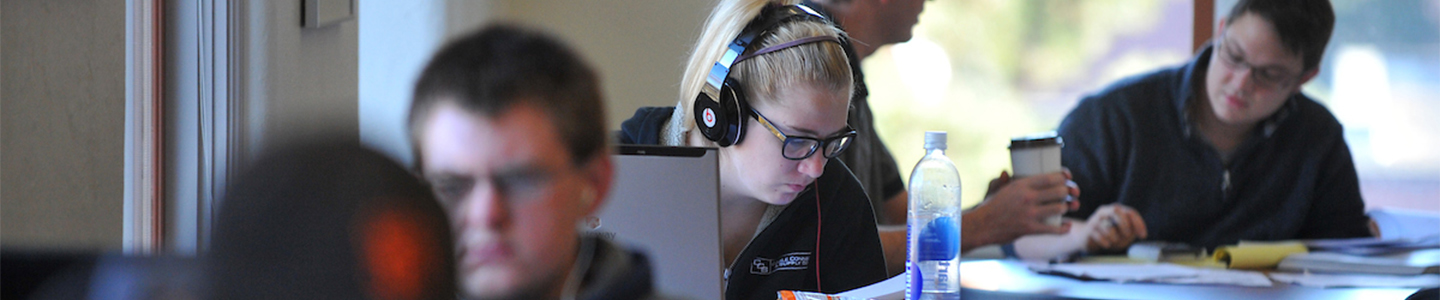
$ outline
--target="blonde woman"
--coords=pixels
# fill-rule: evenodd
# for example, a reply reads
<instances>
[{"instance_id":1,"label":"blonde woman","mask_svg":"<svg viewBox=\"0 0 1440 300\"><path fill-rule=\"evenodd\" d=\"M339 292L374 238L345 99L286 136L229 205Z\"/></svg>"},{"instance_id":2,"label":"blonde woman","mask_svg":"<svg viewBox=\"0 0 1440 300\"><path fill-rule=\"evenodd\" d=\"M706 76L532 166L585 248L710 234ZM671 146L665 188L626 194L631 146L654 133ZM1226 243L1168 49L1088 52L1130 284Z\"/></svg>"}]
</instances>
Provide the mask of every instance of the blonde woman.
<instances>
[{"instance_id":1,"label":"blonde woman","mask_svg":"<svg viewBox=\"0 0 1440 300\"><path fill-rule=\"evenodd\" d=\"M836 157L856 135L845 121L854 83L848 59L840 44L845 34L808 7L800 6L793 1L725 0L713 11L687 65L676 107L644 107L622 125L620 143L720 147L722 245L727 265L725 296L729 299L775 299L777 290L798 290L836 293L884 280L886 272L872 207L858 181Z\"/></svg>"}]
</instances>

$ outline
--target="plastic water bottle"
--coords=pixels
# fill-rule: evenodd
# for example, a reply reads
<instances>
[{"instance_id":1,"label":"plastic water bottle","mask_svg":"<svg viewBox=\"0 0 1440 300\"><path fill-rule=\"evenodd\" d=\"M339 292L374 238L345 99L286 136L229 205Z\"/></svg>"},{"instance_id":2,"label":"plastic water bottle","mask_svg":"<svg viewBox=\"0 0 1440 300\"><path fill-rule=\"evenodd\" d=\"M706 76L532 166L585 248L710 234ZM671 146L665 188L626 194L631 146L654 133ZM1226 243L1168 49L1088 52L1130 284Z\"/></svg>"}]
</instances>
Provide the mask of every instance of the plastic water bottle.
<instances>
[{"instance_id":1,"label":"plastic water bottle","mask_svg":"<svg viewBox=\"0 0 1440 300\"><path fill-rule=\"evenodd\" d=\"M959 274L961 226L960 217L960 179L954 163L945 156L947 133L931 131L925 133L924 149L927 153L916 165L911 174L909 185L909 208L907 230L907 299L959 299L960 285Z\"/></svg>"}]
</instances>

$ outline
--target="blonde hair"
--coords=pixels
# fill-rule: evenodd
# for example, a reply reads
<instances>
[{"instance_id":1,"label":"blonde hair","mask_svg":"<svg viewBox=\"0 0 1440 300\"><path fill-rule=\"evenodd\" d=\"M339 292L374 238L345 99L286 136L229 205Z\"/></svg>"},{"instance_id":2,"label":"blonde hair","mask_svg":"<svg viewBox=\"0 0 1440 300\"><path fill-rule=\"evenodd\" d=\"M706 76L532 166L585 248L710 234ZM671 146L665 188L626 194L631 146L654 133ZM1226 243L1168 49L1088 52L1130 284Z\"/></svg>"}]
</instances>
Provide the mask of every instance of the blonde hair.
<instances>
[{"instance_id":1,"label":"blonde hair","mask_svg":"<svg viewBox=\"0 0 1440 300\"><path fill-rule=\"evenodd\" d=\"M728 76L740 82L745 98L752 102L774 99L775 94L782 88L803 85L809 85L826 90L843 91L847 96L851 95L854 83L848 58L840 44L828 42L803 44L758 56L735 64ZM706 21L703 32L687 63L682 81L677 108L683 118L679 123L683 126L681 131L687 132L695 128L692 107L712 67L724 52L724 50L767 5L792 5L800 2L796 0L722 0ZM759 37L759 44L751 46L752 50L812 36L831 36L843 39L845 34L833 25L809 19L780 23L765 36Z\"/></svg>"}]
</instances>

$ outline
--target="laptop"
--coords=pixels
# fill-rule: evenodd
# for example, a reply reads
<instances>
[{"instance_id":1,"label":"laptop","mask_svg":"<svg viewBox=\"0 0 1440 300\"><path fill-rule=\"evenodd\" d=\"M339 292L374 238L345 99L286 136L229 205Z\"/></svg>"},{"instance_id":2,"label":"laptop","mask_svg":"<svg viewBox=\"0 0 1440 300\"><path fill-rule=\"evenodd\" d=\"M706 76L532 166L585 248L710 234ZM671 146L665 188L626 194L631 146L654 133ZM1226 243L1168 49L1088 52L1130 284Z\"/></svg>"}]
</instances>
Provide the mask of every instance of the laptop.
<instances>
[{"instance_id":1,"label":"laptop","mask_svg":"<svg viewBox=\"0 0 1440 300\"><path fill-rule=\"evenodd\" d=\"M719 181L717 148L621 145L613 157L615 164L614 183L605 203L598 214L599 226L593 230L603 236L611 236L614 241L644 251L650 260L657 290L666 294L698 299L720 299L723 294L723 269L719 216Z\"/></svg>"}]
</instances>

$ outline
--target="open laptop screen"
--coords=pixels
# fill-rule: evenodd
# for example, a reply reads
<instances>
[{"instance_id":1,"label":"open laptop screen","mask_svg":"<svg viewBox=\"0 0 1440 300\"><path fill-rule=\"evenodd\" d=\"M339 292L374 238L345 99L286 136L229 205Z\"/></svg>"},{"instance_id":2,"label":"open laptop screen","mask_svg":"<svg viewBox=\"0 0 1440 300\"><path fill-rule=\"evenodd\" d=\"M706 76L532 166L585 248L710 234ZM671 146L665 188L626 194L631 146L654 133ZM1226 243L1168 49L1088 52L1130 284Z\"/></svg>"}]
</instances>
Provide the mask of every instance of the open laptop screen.
<instances>
[{"instance_id":1,"label":"open laptop screen","mask_svg":"<svg viewBox=\"0 0 1440 300\"><path fill-rule=\"evenodd\" d=\"M621 145L613 158L616 166L614 184L605 204L597 215L601 221L597 230L602 235L612 235L620 243L645 250L650 259L657 288L667 294L699 299L719 299L723 293L723 262L721 256L719 217L719 181L717 149L709 148Z\"/></svg>"}]
</instances>

